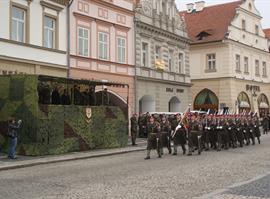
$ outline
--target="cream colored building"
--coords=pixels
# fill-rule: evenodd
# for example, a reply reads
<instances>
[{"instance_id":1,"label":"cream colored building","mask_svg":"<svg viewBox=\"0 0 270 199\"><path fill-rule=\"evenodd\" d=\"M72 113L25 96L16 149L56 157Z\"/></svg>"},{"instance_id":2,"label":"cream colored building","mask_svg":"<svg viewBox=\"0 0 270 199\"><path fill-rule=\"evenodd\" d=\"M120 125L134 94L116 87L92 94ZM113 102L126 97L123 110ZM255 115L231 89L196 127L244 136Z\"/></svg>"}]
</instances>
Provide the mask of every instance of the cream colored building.
<instances>
[{"instance_id":1,"label":"cream colored building","mask_svg":"<svg viewBox=\"0 0 270 199\"><path fill-rule=\"evenodd\" d=\"M66 38L67 29L66 0L0 0L0 74L14 74L18 73L39 74L67 77L67 36Z\"/></svg>"},{"instance_id":2,"label":"cream colored building","mask_svg":"<svg viewBox=\"0 0 270 199\"><path fill-rule=\"evenodd\" d=\"M190 66L192 82L192 96L194 109L222 109L225 107L229 107L231 111L240 111L269 112L270 84L270 58L268 48L267 39L261 25L261 16L259 12L256 8L253 0L247 0L245 1L239 1L207 7L204 7L204 2L198 2L197 5L189 4L188 11L179 13L185 18L189 36L192 40L190 51Z\"/></svg>"}]
</instances>

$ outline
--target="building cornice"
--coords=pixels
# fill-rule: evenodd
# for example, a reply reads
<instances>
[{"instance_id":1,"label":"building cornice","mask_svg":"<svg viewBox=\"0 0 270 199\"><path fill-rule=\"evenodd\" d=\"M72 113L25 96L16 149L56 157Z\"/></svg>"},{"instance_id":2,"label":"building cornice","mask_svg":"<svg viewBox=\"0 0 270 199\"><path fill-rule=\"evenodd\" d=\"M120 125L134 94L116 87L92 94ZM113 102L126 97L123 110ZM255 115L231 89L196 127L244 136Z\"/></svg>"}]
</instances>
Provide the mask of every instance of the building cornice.
<instances>
[{"instance_id":1,"label":"building cornice","mask_svg":"<svg viewBox=\"0 0 270 199\"><path fill-rule=\"evenodd\" d=\"M66 4L70 1L68 0L49 0L58 4L64 5L68 5Z\"/></svg>"},{"instance_id":2,"label":"building cornice","mask_svg":"<svg viewBox=\"0 0 270 199\"><path fill-rule=\"evenodd\" d=\"M96 61L106 64L111 64L119 66L130 67L134 68L135 67L134 65L126 64L115 62L103 60L94 58L80 56L78 55L70 55L70 57L79 59L83 59L89 61L94 61L98 62Z\"/></svg>"},{"instance_id":3,"label":"building cornice","mask_svg":"<svg viewBox=\"0 0 270 199\"><path fill-rule=\"evenodd\" d=\"M65 8L65 6L64 8L65 4L62 4L59 6L54 3L52 3L48 1L41 0L40 3L41 6L49 8L57 11L58 12L59 12ZM56 0L52 2L58 1ZM59 1L61 1L59 0L57 0ZM64 0L61 0L62 1Z\"/></svg>"},{"instance_id":4,"label":"building cornice","mask_svg":"<svg viewBox=\"0 0 270 199\"><path fill-rule=\"evenodd\" d=\"M3 55L0 55L0 60L5 60L9 61L18 62L24 63L37 65L44 66L49 66L55 68L64 70L68 70L67 66L65 65L61 65L44 62L41 62L33 60L24 59L20 58L7 56Z\"/></svg>"},{"instance_id":5,"label":"building cornice","mask_svg":"<svg viewBox=\"0 0 270 199\"><path fill-rule=\"evenodd\" d=\"M181 86L191 87L192 85L192 83L179 82L175 81L160 79L159 79L148 77L137 76L137 79L140 80L150 82L156 82L166 84Z\"/></svg>"},{"instance_id":6,"label":"building cornice","mask_svg":"<svg viewBox=\"0 0 270 199\"><path fill-rule=\"evenodd\" d=\"M154 26L143 22L141 21L136 21L135 23L135 27L136 26L139 28L147 30L151 32L155 32L165 37L173 39L177 41L181 41L184 42L189 43L192 41L188 38L180 35L174 34L176 33L169 32L160 28Z\"/></svg>"},{"instance_id":7,"label":"building cornice","mask_svg":"<svg viewBox=\"0 0 270 199\"><path fill-rule=\"evenodd\" d=\"M223 77L211 77L205 78L195 79L191 79L191 84L194 81L206 81L217 80L230 79L234 80L247 82L251 83L264 84L269 85L269 82L260 81L252 80L244 79L235 77L225 76Z\"/></svg>"},{"instance_id":8,"label":"building cornice","mask_svg":"<svg viewBox=\"0 0 270 199\"><path fill-rule=\"evenodd\" d=\"M1 38L0 37L0 41L12 44L23 46L32 48L39 49L52 52L63 54L66 54L66 51L64 51L56 49L48 48L41 46L31 44L27 43L20 42L12 40Z\"/></svg>"},{"instance_id":9,"label":"building cornice","mask_svg":"<svg viewBox=\"0 0 270 199\"><path fill-rule=\"evenodd\" d=\"M254 36L258 37L262 39L268 39L262 36L258 35L257 35L254 33L246 30L242 30L244 29L238 27L231 24L230 26L237 29L238 30L244 31L242 32L245 33L252 34Z\"/></svg>"},{"instance_id":10,"label":"building cornice","mask_svg":"<svg viewBox=\"0 0 270 199\"><path fill-rule=\"evenodd\" d=\"M241 45L252 49L255 50L262 52L268 55L269 57L269 52L266 50L264 50L251 46L240 42L232 39L227 39L223 41L224 43L229 42L233 42Z\"/></svg>"}]
</instances>

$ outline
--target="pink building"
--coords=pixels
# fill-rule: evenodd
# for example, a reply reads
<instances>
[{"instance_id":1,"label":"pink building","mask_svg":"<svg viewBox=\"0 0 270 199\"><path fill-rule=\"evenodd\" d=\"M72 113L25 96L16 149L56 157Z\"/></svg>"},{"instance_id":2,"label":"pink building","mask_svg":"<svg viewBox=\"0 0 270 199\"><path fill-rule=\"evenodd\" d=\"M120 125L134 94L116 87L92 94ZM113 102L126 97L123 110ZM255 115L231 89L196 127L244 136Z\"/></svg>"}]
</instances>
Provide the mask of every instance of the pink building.
<instances>
[{"instance_id":1,"label":"pink building","mask_svg":"<svg viewBox=\"0 0 270 199\"><path fill-rule=\"evenodd\" d=\"M134 77L135 73L134 60L134 23L133 0L74 0L74 1L70 9L70 69L69 73L71 78L90 79L118 82L129 84L129 108L130 112L133 112L134 96ZM124 106L127 102L127 91L126 94L123 88L108 88L110 95L110 99L115 101L111 103L117 103L121 102ZM97 93L102 88L96 88Z\"/></svg>"}]
</instances>

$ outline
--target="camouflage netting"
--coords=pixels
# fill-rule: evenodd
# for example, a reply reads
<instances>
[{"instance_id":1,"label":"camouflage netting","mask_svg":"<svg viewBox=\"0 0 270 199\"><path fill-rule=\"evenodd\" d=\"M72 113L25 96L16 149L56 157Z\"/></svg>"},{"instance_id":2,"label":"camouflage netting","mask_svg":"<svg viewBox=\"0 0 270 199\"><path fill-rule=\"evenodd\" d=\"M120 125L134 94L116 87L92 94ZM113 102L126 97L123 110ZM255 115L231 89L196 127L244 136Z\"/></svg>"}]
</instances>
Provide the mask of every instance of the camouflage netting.
<instances>
[{"instance_id":1,"label":"camouflage netting","mask_svg":"<svg viewBox=\"0 0 270 199\"><path fill-rule=\"evenodd\" d=\"M38 77L31 75L17 75L15 76L0 76L0 145L6 150L8 145L7 130L7 122L10 117L14 116L23 120L23 126L19 133L17 150L19 154L26 155L35 155L58 154L74 151L80 151L92 149L108 148L121 147L127 145L128 135L128 122L120 108L116 107L109 107L101 106L91 107L92 115L90 120L87 119L85 112L86 107L70 105L66 106L62 105L38 105L38 98L37 89Z\"/></svg>"}]
</instances>

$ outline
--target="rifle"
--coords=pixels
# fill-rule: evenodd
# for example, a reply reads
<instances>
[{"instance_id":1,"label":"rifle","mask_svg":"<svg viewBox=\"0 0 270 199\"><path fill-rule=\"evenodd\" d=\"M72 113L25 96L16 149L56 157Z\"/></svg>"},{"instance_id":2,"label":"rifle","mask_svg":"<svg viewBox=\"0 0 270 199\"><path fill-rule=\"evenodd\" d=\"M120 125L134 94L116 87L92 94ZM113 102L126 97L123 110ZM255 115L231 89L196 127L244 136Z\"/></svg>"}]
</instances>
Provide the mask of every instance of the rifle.
<instances>
[{"instance_id":1,"label":"rifle","mask_svg":"<svg viewBox=\"0 0 270 199\"><path fill-rule=\"evenodd\" d=\"M190 104L189 107L186 109L184 114L182 118L181 119L181 120L173 133L171 135L173 139L175 135L179 128L180 129L182 126L181 125L183 121L183 120L186 116L189 109L190 109Z\"/></svg>"}]
</instances>

